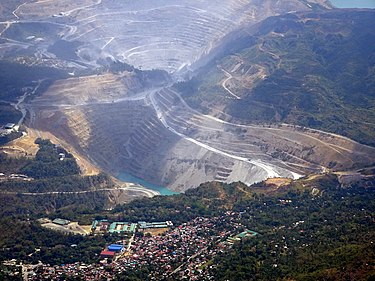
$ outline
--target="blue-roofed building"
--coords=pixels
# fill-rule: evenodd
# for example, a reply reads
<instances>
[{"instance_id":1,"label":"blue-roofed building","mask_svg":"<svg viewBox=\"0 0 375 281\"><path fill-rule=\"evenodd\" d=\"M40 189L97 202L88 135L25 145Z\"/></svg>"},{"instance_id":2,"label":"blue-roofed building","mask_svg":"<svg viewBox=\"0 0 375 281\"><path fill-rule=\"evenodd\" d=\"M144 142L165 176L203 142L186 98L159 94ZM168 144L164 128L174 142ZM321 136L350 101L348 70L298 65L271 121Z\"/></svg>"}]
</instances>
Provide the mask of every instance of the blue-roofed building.
<instances>
[{"instance_id":1,"label":"blue-roofed building","mask_svg":"<svg viewBox=\"0 0 375 281\"><path fill-rule=\"evenodd\" d=\"M108 251L115 252L122 252L124 248L124 246L122 245L116 244L112 244L108 246Z\"/></svg>"}]
</instances>

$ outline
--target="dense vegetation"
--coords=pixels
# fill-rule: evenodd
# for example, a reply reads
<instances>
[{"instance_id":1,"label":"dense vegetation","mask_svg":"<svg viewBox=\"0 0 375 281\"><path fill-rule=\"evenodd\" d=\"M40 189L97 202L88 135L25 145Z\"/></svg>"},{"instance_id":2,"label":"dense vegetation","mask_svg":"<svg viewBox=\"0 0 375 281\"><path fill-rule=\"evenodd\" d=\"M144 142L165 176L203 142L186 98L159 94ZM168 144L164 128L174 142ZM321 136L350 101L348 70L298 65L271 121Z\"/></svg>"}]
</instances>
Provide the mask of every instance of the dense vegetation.
<instances>
[{"instance_id":1,"label":"dense vegetation","mask_svg":"<svg viewBox=\"0 0 375 281\"><path fill-rule=\"evenodd\" d=\"M158 196L151 198L144 198L135 200L125 205L117 206L113 211L114 213L111 217L128 221L161 221L170 220L177 224L185 222L199 216L212 216L217 215L232 207L234 203L249 199L249 196L252 196L252 189L241 183L235 183L227 185L223 185L219 183L212 183L210 184L202 184L199 188L187 190L185 194L181 194L169 196Z\"/></svg>"},{"instance_id":2,"label":"dense vegetation","mask_svg":"<svg viewBox=\"0 0 375 281\"><path fill-rule=\"evenodd\" d=\"M373 243L375 236L375 227L373 223L375 210L375 190L357 185L347 189L341 187L334 175L320 176L313 180L303 179L278 189L268 186L263 183L250 187L237 183L230 184L212 183L205 184L184 194L167 197L159 197L134 201L127 205L120 206L114 210L120 218L131 221L139 219L152 220L163 220L170 219L177 223L182 223L198 216L213 216L228 210L242 212L241 221L247 228L257 231L260 235L235 244L233 249L218 256L211 261L212 271L218 280L371 280L375 275L375 247Z\"/></svg>"},{"instance_id":3,"label":"dense vegetation","mask_svg":"<svg viewBox=\"0 0 375 281\"><path fill-rule=\"evenodd\" d=\"M77 261L88 262L92 262L97 261L98 255L105 244L107 240L111 242L113 238L109 238L109 236L93 236L85 237L81 235L68 235L43 228L35 222L25 221L20 221L9 218L0 220L3 229L0 233L0 254L1 260L20 259L36 264L40 260L52 264L73 263Z\"/></svg>"},{"instance_id":4,"label":"dense vegetation","mask_svg":"<svg viewBox=\"0 0 375 281\"><path fill-rule=\"evenodd\" d=\"M88 190L93 188L112 187L113 184L108 176L103 173L95 176L82 177L80 174L80 169L74 157L61 147L53 144L48 140L37 139L36 142L40 148L37 153L35 158L11 158L0 154L0 165L1 171L5 171L8 175L12 173L22 173L34 179L30 181L20 180L4 181L0 183L0 187L3 191L20 192L46 192L61 191L68 192ZM64 154L63 159L59 154Z\"/></svg>"},{"instance_id":5,"label":"dense vegetation","mask_svg":"<svg viewBox=\"0 0 375 281\"><path fill-rule=\"evenodd\" d=\"M40 148L35 158L9 158L0 153L0 172L23 173L34 179L30 181L18 180L0 181L0 260L16 259L36 263L40 260L45 263L97 262L97 255L106 242L111 242L118 237L65 235L40 227L36 219L46 215L87 222L93 218L132 221L152 221L171 220L177 225L199 216L215 216L230 210L242 212L241 221L246 227L259 233L256 237L242 240L230 250L212 259L209 264L216 280L375 280L375 216L375 191L372 186L364 187L359 183L346 188L341 187L335 175L323 175L313 179L301 179L279 189L262 183L249 187L241 183L207 183L184 194L139 199L125 205L118 206L111 211L104 211L108 198L102 193L72 194L49 194L41 196L29 196L24 193L85 191L114 185L105 174L82 178L76 161L69 153L45 140L38 140ZM216 102L227 102L226 112L238 119L255 122L285 122L332 131L374 145L375 94L374 45L374 12L350 12L346 16L337 11L305 14L309 20L301 21L294 15L272 18L263 23L255 36L240 38L234 49L226 50L224 58L219 59L219 65L233 67L233 57L240 57L244 64L258 64L265 68L268 78L255 80L253 84L237 85L235 89L244 98L238 101L225 99L226 94L220 83L226 76L215 68L208 69L205 82L198 77L177 86L191 104L199 105L202 110L208 110L212 97L217 98ZM9 71L0 73L1 97L14 100L20 95L20 88L34 86L24 78L38 80L49 70L44 68L30 69L2 61L0 67ZM119 276L117 280L147 280L147 269ZM144 79L152 82L167 79L164 72L142 72ZM104 71L139 71L125 64L113 62ZM6 279L4 271L0 267L0 279ZM60 160L59 153L65 153L64 159ZM60 72L54 72L53 76L60 77ZM42 75L34 76L33 71ZM14 76L19 71L24 74Z\"/></svg>"},{"instance_id":6,"label":"dense vegetation","mask_svg":"<svg viewBox=\"0 0 375 281\"><path fill-rule=\"evenodd\" d=\"M53 144L48 140L43 140L39 139L35 142L41 147L38 151L34 160L30 163L21 169L21 173L22 172L31 177L38 179L58 177L67 176L78 175L80 171L79 167L72 155L68 153L62 148Z\"/></svg>"},{"instance_id":7,"label":"dense vegetation","mask_svg":"<svg viewBox=\"0 0 375 281\"><path fill-rule=\"evenodd\" d=\"M0 170L8 175L12 173L25 173L35 178L35 180L27 181L20 179L9 179L0 181L0 244L0 260L17 259L35 263L41 260L48 263L56 264L79 261L92 262L97 260L97 255L106 242L107 237L92 237L86 238L79 235L67 235L43 228L34 220L48 215L52 218L60 217L72 220L81 218L88 214L92 217L97 212L102 212L108 202L107 195L100 192L69 194L55 193L31 196L23 193L28 192L39 193L55 191L63 192L88 190L107 187L113 187L113 183L107 175L102 175L82 177L74 157L62 148L54 145L48 140L37 139L40 148L37 153L35 158L12 158L0 153ZM64 160L59 160L59 153L64 153ZM75 243L78 247L70 247ZM85 223L90 223L86 219ZM65 162L70 164L61 164Z\"/></svg>"},{"instance_id":8,"label":"dense vegetation","mask_svg":"<svg viewBox=\"0 0 375 281\"><path fill-rule=\"evenodd\" d=\"M32 219L49 214L52 214L59 217L65 217L71 220L80 220L80 217L86 214L90 214L89 219L84 221L85 223L89 223L93 213L102 211L108 205L108 196L103 192L91 192L87 193L65 194L48 194L40 195L14 194L0 193L0 201L1 205L0 210L0 216L5 217L9 216L18 218L30 215Z\"/></svg>"},{"instance_id":9,"label":"dense vegetation","mask_svg":"<svg viewBox=\"0 0 375 281\"><path fill-rule=\"evenodd\" d=\"M22 136L22 132L12 132L12 133L0 136L0 145L3 145L8 143Z\"/></svg>"},{"instance_id":10,"label":"dense vegetation","mask_svg":"<svg viewBox=\"0 0 375 281\"><path fill-rule=\"evenodd\" d=\"M214 262L218 265L214 270L217 280L315 280L366 280L375 274L374 262L375 258L375 247L373 243L375 236L375 228L373 223L375 207L373 198L375 194L374 190L356 189L358 188L344 189L336 188L332 190L326 190L323 196L313 197L307 193L298 194L291 192L282 197L271 198L265 198L259 202L255 208L254 203L245 208L246 212L242 216L243 223L251 229L257 229L262 234L254 239L248 239L236 244L230 252L216 257ZM291 200L291 203L284 203L279 200Z\"/></svg>"},{"instance_id":11,"label":"dense vegetation","mask_svg":"<svg viewBox=\"0 0 375 281\"><path fill-rule=\"evenodd\" d=\"M21 112L17 111L14 107L6 103L4 103L0 102L0 126L9 123L14 123L20 119L22 115Z\"/></svg>"},{"instance_id":12,"label":"dense vegetation","mask_svg":"<svg viewBox=\"0 0 375 281\"><path fill-rule=\"evenodd\" d=\"M15 101L17 97L21 96L24 92L23 89L28 88L34 88L36 85L36 81L45 80L44 84L39 89L41 92L44 89L54 80L65 78L68 76L65 71L49 67L35 66L29 66L15 62L2 60L0 63L0 99L7 101Z\"/></svg>"},{"instance_id":13,"label":"dense vegetation","mask_svg":"<svg viewBox=\"0 0 375 281\"><path fill-rule=\"evenodd\" d=\"M374 67L375 49L375 32L374 11L335 11L310 12L302 14L291 14L270 18L264 21L255 32L241 33L235 41L231 41L216 61L201 71L206 75L199 75L189 82L178 84L177 88L182 92L190 104L207 110L214 105L226 105L225 112L237 119L262 123L271 123L283 122L320 129L344 135L361 142L374 145L375 119L375 71ZM240 96L241 100L226 98L228 94L220 83L226 78L221 68L229 72L237 68L230 82L230 89Z\"/></svg>"},{"instance_id":14,"label":"dense vegetation","mask_svg":"<svg viewBox=\"0 0 375 281\"><path fill-rule=\"evenodd\" d=\"M32 93L36 88L36 91L32 94L36 95L44 91L53 81L67 77L67 73L65 71L50 67L38 66L30 66L14 61L0 60L0 102L1 100L0 109L0 126L9 122L12 123L17 123L21 117L21 112L19 112L9 103L16 103L17 99L23 95ZM13 139L8 136L0 138L0 146Z\"/></svg>"},{"instance_id":15,"label":"dense vegetation","mask_svg":"<svg viewBox=\"0 0 375 281\"><path fill-rule=\"evenodd\" d=\"M5 183L0 182L0 186L4 191L21 192L56 192L60 191L69 192L89 190L94 187L98 188L107 187L112 187L113 185L110 180L108 176L104 174L99 174L99 175L83 177L79 176L65 176L50 178L36 180L26 181L17 180L9 181Z\"/></svg>"},{"instance_id":16,"label":"dense vegetation","mask_svg":"<svg viewBox=\"0 0 375 281\"><path fill-rule=\"evenodd\" d=\"M23 157L15 158L9 157L4 153L0 153L0 172L5 173L3 172L12 173L17 173L23 167L30 162L30 159Z\"/></svg>"},{"instance_id":17,"label":"dense vegetation","mask_svg":"<svg viewBox=\"0 0 375 281\"><path fill-rule=\"evenodd\" d=\"M166 84L171 78L169 74L164 70L155 69L149 70L142 70L135 67L124 62L108 58L106 59L98 59L98 63L102 65L100 68L96 69L96 73L102 73L108 71L117 74L124 72L128 72L134 74L137 79L139 79L144 87L161 86Z\"/></svg>"},{"instance_id":18,"label":"dense vegetation","mask_svg":"<svg viewBox=\"0 0 375 281\"><path fill-rule=\"evenodd\" d=\"M39 216L50 212L64 212L72 219L87 212L91 213L104 208L108 201L107 196L103 193L98 192L80 193L79 192L114 187L114 183L107 175L102 173L94 176L81 176L79 168L73 156L60 147L54 145L48 140L42 140L37 140L40 147L35 158L25 158L27 157L14 158L8 157L4 154L0 154L0 172L5 172L6 175L23 173L33 178L32 180L16 179L0 180L0 188L2 192L0 195L0 215L21 217L25 215ZM26 193L48 193L43 195L33 196ZM59 159L59 153L64 153L65 156L63 160ZM59 194L51 192L65 192ZM66 192L78 192L74 193L66 194Z\"/></svg>"},{"instance_id":19,"label":"dense vegetation","mask_svg":"<svg viewBox=\"0 0 375 281\"><path fill-rule=\"evenodd\" d=\"M259 235L234 245L233 249L211 260L210 264L217 280L316 280L324 278L328 280L369 280L375 273L374 264L375 254L373 242L375 237L374 219L375 207L375 189L356 185L346 189L341 187L335 175L321 175L313 179L305 178L279 188L262 183L249 187L241 183L224 184L215 182L203 184L197 188L178 195L139 199L105 212L100 208L86 208L82 205L63 207L50 214L51 217L74 218L83 218L88 222L91 218L133 221L145 220L150 221L171 220L177 225L199 216L215 216L230 210L242 212L241 221L248 229L257 231ZM13 210L3 215L1 237L1 259L19 258L31 262L43 261L54 264L67 263L76 261L95 262L102 246L107 242L113 242L114 237L82 237L70 235L63 235L42 228L31 219L37 214L24 208L22 213ZM147 268L124 276L119 276L119 280L145 280ZM47 198L43 197L33 202L23 201L25 205L41 204ZM18 203L9 199L8 203L17 205L26 198L17 195ZM15 160L13 164L16 168L20 164ZM77 247L70 246L77 243Z\"/></svg>"}]
</instances>

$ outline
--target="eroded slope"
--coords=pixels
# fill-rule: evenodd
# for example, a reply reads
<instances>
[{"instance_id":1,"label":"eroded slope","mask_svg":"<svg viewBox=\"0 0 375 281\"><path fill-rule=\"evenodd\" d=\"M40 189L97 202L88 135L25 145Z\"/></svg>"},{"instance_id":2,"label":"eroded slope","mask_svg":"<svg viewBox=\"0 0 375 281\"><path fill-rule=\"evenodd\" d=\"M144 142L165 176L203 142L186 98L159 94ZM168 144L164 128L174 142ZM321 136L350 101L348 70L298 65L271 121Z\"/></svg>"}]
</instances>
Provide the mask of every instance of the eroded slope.
<instances>
[{"instance_id":1,"label":"eroded slope","mask_svg":"<svg viewBox=\"0 0 375 281\"><path fill-rule=\"evenodd\" d=\"M240 32L236 40L226 45L219 59L203 70L204 79L199 75L190 82L176 87L183 93L189 104L200 107L203 112L210 112L228 119L234 118L243 122L258 122L287 123L316 128L346 136L366 144L374 145L375 119L375 74L374 70L375 44L375 12L370 10L333 10L316 13L311 12L285 15L268 19L255 29L247 28Z\"/></svg>"},{"instance_id":2,"label":"eroded slope","mask_svg":"<svg viewBox=\"0 0 375 281\"><path fill-rule=\"evenodd\" d=\"M15 7L11 14L5 14L1 17L8 20L1 22L2 27L0 35L4 40L0 47L4 55L19 55L24 51L30 56L34 53L35 58L39 60L47 58L52 60L57 58L69 62L71 67L85 67L96 66L104 58L108 57L117 59L145 69L163 69L173 73L179 70L185 70L202 56L209 53L211 49L217 45L221 38L243 24L253 24L270 16L281 14L291 11L308 10L318 5L328 6L320 1L313 1L285 0L276 2L272 0L261 1L257 0L201 1L177 0L138 1L89 0L79 1L65 0L61 1L24 1ZM9 16L13 16L13 20L9 20Z\"/></svg>"},{"instance_id":3,"label":"eroded slope","mask_svg":"<svg viewBox=\"0 0 375 281\"><path fill-rule=\"evenodd\" d=\"M7 22L2 36L11 44L23 46L29 51L37 50L38 62L64 62L73 70L71 76L76 75L74 70L94 67L100 64L113 72L98 71L93 75L56 81L44 94L39 96L29 104L29 126L50 132L72 144L76 150L103 168L114 173L127 172L152 182L182 191L210 180L229 182L241 180L249 184L271 177L285 177L294 178L313 172L323 172L328 169L345 170L368 165L375 160L375 150L340 136L289 125L252 125L253 120L243 118L244 122L236 120L233 113L228 110L233 101L246 107L247 103L242 103L247 92L238 90L253 87L271 75L271 71L281 66L276 59L281 55L269 50L267 44L256 45L259 55L248 60L240 56L225 57L214 70L209 69L205 84L192 85L188 83L172 87L164 74L159 74L162 82L156 86L155 79L146 84L148 75L122 64L115 66L112 61L123 60L145 68L161 68L177 74L195 62L204 62L209 56L202 60L218 43L228 33L243 24L250 26L266 17L282 13L315 8L320 1L224 1L174 1L170 0L126 2L104 1L82 1L68 8L68 0L54 4L51 0L28 3L18 8L16 12L19 22ZM239 48L249 43L254 44L253 37L245 32L244 40L234 42L232 48ZM280 33L262 30L266 34L271 33L275 36L284 37L283 25L276 23ZM185 92L186 85L192 89L198 85L199 92ZM187 98L190 104L194 104L194 97L197 102L193 109L182 99ZM196 111L198 107L208 108L206 114ZM251 107L255 111L263 110L261 105ZM292 13L285 18L295 18L296 14ZM33 33L39 29L38 37ZM308 22L308 17L300 20ZM181 98L179 91L185 94Z\"/></svg>"},{"instance_id":4,"label":"eroded slope","mask_svg":"<svg viewBox=\"0 0 375 281\"><path fill-rule=\"evenodd\" d=\"M76 89L85 88L87 92L95 92L101 88L101 84L89 84L83 79L70 79L63 82L58 81L42 96L34 100L30 109L34 114L31 125L42 130L52 131L59 137L69 141L82 153L88 155L93 162L116 174L125 171L154 183L167 186L175 190L182 191L194 187L203 182L213 180L226 182L243 181L249 184L271 177L286 177L295 178L311 172L323 172L329 169L342 170L365 165L375 161L375 149L362 145L343 137L314 130L300 128L286 125L272 126L265 125L261 126L231 123L209 115L204 115L189 107L176 91L169 88L153 89L111 100L82 100L78 95L79 103L72 102L73 95L67 95L65 89L72 87ZM126 89L125 85L120 82L108 84L105 91L112 92L111 87L115 90ZM54 102L47 105L46 100Z\"/></svg>"}]
</instances>

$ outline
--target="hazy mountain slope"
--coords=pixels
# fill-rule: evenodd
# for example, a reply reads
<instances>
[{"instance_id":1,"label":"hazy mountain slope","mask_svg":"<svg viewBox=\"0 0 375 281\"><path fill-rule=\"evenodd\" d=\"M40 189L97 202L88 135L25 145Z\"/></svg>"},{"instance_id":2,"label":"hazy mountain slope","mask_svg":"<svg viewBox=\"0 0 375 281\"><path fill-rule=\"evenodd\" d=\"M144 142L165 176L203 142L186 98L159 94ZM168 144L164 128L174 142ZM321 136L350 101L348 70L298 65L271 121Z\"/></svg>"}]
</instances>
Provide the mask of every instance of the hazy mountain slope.
<instances>
[{"instance_id":1,"label":"hazy mountain slope","mask_svg":"<svg viewBox=\"0 0 375 281\"><path fill-rule=\"evenodd\" d=\"M0 6L0 21L0 36L4 41L0 46L0 56L18 55L26 53L30 57L37 59L61 59L71 66L80 67L84 66L88 67L100 65L99 60L108 57L118 59L144 69L163 69L170 72L183 71L212 50L225 35L245 23L256 23L270 16L281 14L291 11L309 10L313 7L320 7L319 3L326 6L323 0L312 0L308 1L290 0L275 1L271 0L229 0L225 1L217 0L206 1L170 0L115 1L111 0L85 0L79 1L66 0L62 1L17 1L17 5L9 3Z\"/></svg>"},{"instance_id":2,"label":"hazy mountain slope","mask_svg":"<svg viewBox=\"0 0 375 281\"><path fill-rule=\"evenodd\" d=\"M316 23L317 13L291 14L277 18L272 18L259 25L229 36L233 41L222 49L227 52L219 61L208 66L190 82L180 83L176 87L193 106L189 107L177 92L168 86L145 89L130 76L123 73L66 79L56 82L42 95L32 101L28 108L31 113L30 126L50 132L74 145L76 149L106 170L116 173L127 172L146 180L181 191L194 187L203 182L214 180L225 182L242 181L250 184L272 176L291 177L329 169L346 170L375 163L375 150L343 137L319 131L284 125L268 126L271 121L291 122L288 114L263 114L264 108L276 111L280 108L298 108L302 85L298 83L301 75L310 83L322 80L323 63L312 55L310 46L313 36L304 35L305 25L317 24L324 32L329 26L328 22L337 21L338 33L344 30L339 27L346 26L350 32L352 25L347 25L345 20L337 19L338 12L324 13L320 16L322 23ZM263 93L262 87L279 73L285 73L273 87L277 90ZM322 109L329 112L332 99L338 95L331 89ZM275 94L275 104L268 104L262 100L268 97L270 93ZM284 103L282 97L285 91L285 86L294 98L287 98ZM204 115L194 109L207 107L211 115ZM323 39L320 39L318 47L324 48ZM296 45L287 46L286 39ZM266 124L252 125L255 121ZM322 89L329 87L322 83ZM261 116L256 118L251 115Z\"/></svg>"},{"instance_id":3,"label":"hazy mountain slope","mask_svg":"<svg viewBox=\"0 0 375 281\"><path fill-rule=\"evenodd\" d=\"M374 145L375 119L375 12L370 10L333 10L318 13L314 12L291 14L267 19L255 29L251 28L244 29L234 42L228 43L220 57L203 71L209 75L199 76L186 84L180 84L177 88L183 92L185 97L190 104L199 105L203 110L218 114L218 110L223 111L231 117L248 122L282 122L316 128L344 135L361 142Z\"/></svg>"},{"instance_id":4,"label":"hazy mountain slope","mask_svg":"<svg viewBox=\"0 0 375 281\"><path fill-rule=\"evenodd\" d=\"M120 173L125 171L154 183L167 186L175 190L182 191L194 187L200 183L213 180L225 182L242 181L250 184L271 177L279 176L292 178L300 174L324 171L328 169L338 170L355 168L375 162L375 149L365 146L343 137L322 132L290 126L268 126L230 123L198 112L188 106L177 93L168 88L158 88L131 95L110 95L127 89L125 77L110 74L97 77L76 78L55 82L46 93L36 99L28 106L31 113L30 126L43 131L49 131L73 145L79 151L104 168L114 173ZM102 91L108 92L107 97L94 94ZM92 82L100 77L103 84Z\"/></svg>"},{"instance_id":5,"label":"hazy mountain slope","mask_svg":"<svg viewBox=\"0 0 375 281\"><path fill-rule=\"evenodd\" d=\"M3 55L15 58L20 55L28 57L25 63L51 66L68 70L70 78L56 81L42 94L25 104L28 114L26 120L27 125L38 130L50 132L71 145L80 153L102 168L115 174L126 172L157 184L181 191L194 187L203 182L214 180L225 182L243 181L249 184L271 177L295 177L317 171L350 169L367 165L375 161L375 150L340 136L286 125L274 126L250 124L249 119L242 123L226 122L211 115L205 115L188 106L178 93L170 88L170 80L164 71L143 72L114 60L116 58L149 68L168 69L177 78L198 65L206 63L209 58L223 49L227 51L239 50L252 42L247 32L259 30L258 22L270 16L296 11L319 10L321 1L299 1L293 0L275 1L174 1L170 0L125 2L120 4L114 1L83 1L70 6L71 0L54 3L48 1L28 2L17 10L16 14L20 19L3 23L6 29L0 34L5 43L0 46ZM235 97L230 85L234 80L223 61L219 72L214 69L207 71L205 83L208 89L216 84L216 89ZM255 65L247 72L266 77L274 61L268 57L269 65ZM198 106L210 105L213 98L230 109L228 99L219 100L216 96L207 96L207 101ZM246 24L247 27L240 37L230 32ZM231 47L215 47L229 41ZM241 72L241 62L234 67ZM243 82L252 83L251 76Z\"/></svg>"}]
</instances>

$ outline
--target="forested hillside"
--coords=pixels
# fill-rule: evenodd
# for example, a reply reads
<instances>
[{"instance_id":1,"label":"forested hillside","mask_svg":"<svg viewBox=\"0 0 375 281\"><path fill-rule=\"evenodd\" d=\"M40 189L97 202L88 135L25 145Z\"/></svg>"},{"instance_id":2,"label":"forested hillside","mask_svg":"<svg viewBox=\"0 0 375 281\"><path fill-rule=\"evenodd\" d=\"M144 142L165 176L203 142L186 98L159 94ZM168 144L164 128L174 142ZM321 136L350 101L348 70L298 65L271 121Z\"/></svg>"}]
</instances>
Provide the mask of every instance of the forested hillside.
<instances>
[{"instance_id":1,"label":"forested hillside","mask_svg":"<svg viewBox=\"0 0 375 281\"><path fill-rule=\"evenodd\" d=\"M36 158L13 158L9 157L4 154L0 154L0 171L4 171L5 175L0 178L0 198L1 204L0 213L6 216L23 216L27 214L35 216L57 211L61 209L67 210L71 213L77 212L77 214L88 209L92 210L103 208L108 201L107 195L100 193L83 193L81 192L105 188L113 188L114 184L110 178L105 174L101 174L93 176L81 176L79 168L74 157L61 147L53 144L48 140L37 139L40 148L35 157Z\"/></svg>"},{"instance_id":2,"label":"forested hillside","mask_svg":"<svg viewBox=\"0 0 375 281\"><path fill-rule=\"evenodd\" d=\"M346 136L363 143L374 145L375 119L375 24L374 20L375 12L370 10L334 10L328 11L289 14L267 19L256 28L245 29L233 36L237 38L226 45L216 60L202 70L205 75L198 75L190 81L176 85L190 104L206 112L222 110L232 118L242 121L257 123L287 123L320 129Z\"/></svg>"},{"instance_id":3,"label":"forested hillside","mask_svg":"<svg viewBox=\"0 0 375 281\"><path fill-rule=\"evenodd\" d=\"M280 188L263 183L251 187L238 183L228 184L216 183L208 183L180 195L138 200L114 210L120 218L131 220L161 220L170 219L179 224L199 216L211 217L229 211L240 212L242 224L248 229L256 231L259 235L238 242L229 252L224 252L201 267L215 276L215 280L326 280L372 280L375 276L375 248L373 244L375 231L374 220L375 207L374 202L374 189L355 184L349 189L341 188L335 175L318 176L312 180L308 178L293 182Z\"/></svg>"},{"instance_id":4,"label":"forested hillside","mask_svg":"<svg viewBox=\"0 0 375 281\"><path fill-rule=\"evenodd\" d=\"M177 227L200 217L210 218L232 214L239 214L239 222L244 228L256 231L256 236L243 239L221 254L213 257L201 266L202 274L209 276L215 276L215 280L319 280L323 278L330 280L370 280L375 276L374 225L374 190L368 184L372 178L370 169L365 174L366 182L358 182L344 188L335 174L309 176L296 181L284 181L280 186L269 181L250 186L239 183L226 184L215 182L203 184L199 187L178 195L138 199L128 204L118 206L112 210L105 210L99 205L88 205L101 198L84 196L80 205L75 197L59 197L63 202L61 206L48 214L51 217L73 218L88 224L93 218L114 221L160 221L171 220ZM66 236L41 228L34 219L44 215L36 205L43 207L51 198L29 199L19 196L4 196L3 212L0 256L2 260L15 258L34 263L40 260L45 263L98 262L97 254L105 244L118 238L105 235L100 237L92 236L82 237L70 235ZM158 269L145 266L125 274L132 280L143 280L150 273ZM225 227L225 223L211 226L215 232ZM16 211L8 206L22 206L29 206ZM124 275L118 275L117 280L127 280ZM78 244L80 248L72 248L70 244ZM71 207L66 207L69 200L73 200ZM19 163L13 162L12 167L19 167ZM35 249L41 249L36 254Z\"/></svg>"}]
</instances>

